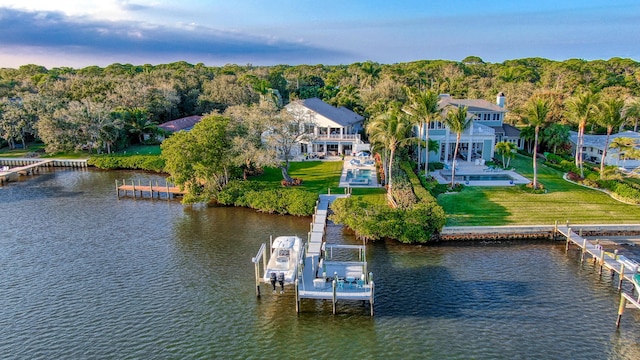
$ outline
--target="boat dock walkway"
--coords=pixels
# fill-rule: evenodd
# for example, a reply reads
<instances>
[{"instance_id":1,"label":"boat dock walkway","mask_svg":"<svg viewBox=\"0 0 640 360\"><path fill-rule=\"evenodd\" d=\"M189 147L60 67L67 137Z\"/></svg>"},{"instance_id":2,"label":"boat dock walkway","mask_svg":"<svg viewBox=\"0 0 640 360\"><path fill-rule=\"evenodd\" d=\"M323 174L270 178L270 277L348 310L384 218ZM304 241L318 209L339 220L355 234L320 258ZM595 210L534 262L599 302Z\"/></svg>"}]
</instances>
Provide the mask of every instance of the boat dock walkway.
<instances>
[{"instance_id":1,"label":"boat dock walkway","mask_svg":"<svg viewBox=\"0 0 640 360\"><path fill-rule=\"evenodd\" d=\"M609 270L612 277L618 274L618 283L617 288L621 293L621 297L616 324L619 327L622 315L626 307L640 309L640 264L633 260L617 254L617 252L606 252L598 240L588 240L582 236L581 230L577 235L568 224L563 226L556 226L554 230L566 237L566 252L573 245L577 246L581 253L581 262L584 262L586 256L590 256L593 260L593 263L599 266L599 275L601 275L604 269ZM624 292L622 285L625 280L632 284L632 289L631 293ZM634 297L634 292L638 292L638 296Z\"/></svg>"},{"instance_id":2,"label":"boat dock walkway","mask_svg":"<svg viewBox=\"0 0 640 360\"><path fill-rule=\"evenodd\" d=\"M0 185L10 181L14 181L20 176L27 176L39 172L40 168L47 167L62 167L85 168L87 167L87 160L48 159L34 158L0 158Z\"/></svg>"},{"instance_id":3,"label":"boat dock walkway","mask_svg":"<svg viewBox=\"0 0 640 360\"><path fill-rule=\"evenodd\" d=\"M295 291L296 312L300 312L301 299L331 300L334 315L338 300L359 301L369 301L371 317L374 313L374 294L375 286L372 273L368 272L365 249L365 245L352 245L330 244L326 243L326 229L330 203L340 197L345 197L350 195L320 195L317 201L314 213L308 234L307 241L300 254L298 270L293 282ZM267 256L266 244L263 243L253 260L255 275L256 295L261 296L260 284L265 281L261 273L266 271ZM260 265L261 261L263 263L262 270Z\"/></svg>"},{"instance_id":4,"label":"boat dock walkway","mask_svg":"<svg viewBox=\"0 0 640 360\"><path fill-rule=\"evenodd\" d=\"M375 288L371 273L367 273L367 265L365 255L365 247L360 245L347 245L327 244L325 240L328 209L331 202L342 195L320 195L313 218L308 235L307 247L303 259L303 266L296 283L296 311L300 312L300 299L315 299L332 300L334 315L336 311L336 304L338 300L354 300L369 301L371 314L373 317L374 293ZM333 261L333 254L343 250L356 251L359 258L355 261Z\"/></svg>"}]
</instances>

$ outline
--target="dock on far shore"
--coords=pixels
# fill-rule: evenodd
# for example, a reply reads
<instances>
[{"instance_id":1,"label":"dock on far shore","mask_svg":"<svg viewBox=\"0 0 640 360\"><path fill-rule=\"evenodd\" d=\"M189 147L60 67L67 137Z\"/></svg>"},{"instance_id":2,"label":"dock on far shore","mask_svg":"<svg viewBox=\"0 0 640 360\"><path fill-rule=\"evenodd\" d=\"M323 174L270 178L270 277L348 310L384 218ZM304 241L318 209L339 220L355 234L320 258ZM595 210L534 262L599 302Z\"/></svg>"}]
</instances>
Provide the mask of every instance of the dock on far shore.
<instances>
[{"instance_id":1,"label":"dock on far shore","mask_svg":"<svg viewBox=\"0 0 640 360\"><path fill-rule=\"evenodd\" d=\"M146 193L148 198L154 199L156 196L159 200L163 194L167 200L173 199L172 197L185 195L186 191L168 182L160 185L157 180L154 185L153 181L148 181L147 185L143 185L141 180L138 180L138 184L133 180L129 183L123 179L121 184L117 179L115 181L116 194L118 198L122 197L131 196L134 198L144 198Z\"/></svg>"},{"instance_id":2,"label":"dock on far shore","mask_svg":"<svg viewBox=\"0 0 640 360\"><path fill-rule=\"evenodd\" d=\"M585 262L585 257L591 257L594 264L598 266L598 273L601 277L604 269L610 271L611 277L618 276L618 281L617 288L621 295L616 326L620 326L621 318L626 308L634 308L640 310L640 263L626 257L615 252L606 252L599 240L589 240L582 236L582 230L577 235L568 224L561 226L556 226L554 230L566 237L566 251L568 252L572 245L577 247L581 252L581 263ZM623 283L626 279L632 286L631 292L625 292L623 289Z\"/></svg>"}]
</instances>

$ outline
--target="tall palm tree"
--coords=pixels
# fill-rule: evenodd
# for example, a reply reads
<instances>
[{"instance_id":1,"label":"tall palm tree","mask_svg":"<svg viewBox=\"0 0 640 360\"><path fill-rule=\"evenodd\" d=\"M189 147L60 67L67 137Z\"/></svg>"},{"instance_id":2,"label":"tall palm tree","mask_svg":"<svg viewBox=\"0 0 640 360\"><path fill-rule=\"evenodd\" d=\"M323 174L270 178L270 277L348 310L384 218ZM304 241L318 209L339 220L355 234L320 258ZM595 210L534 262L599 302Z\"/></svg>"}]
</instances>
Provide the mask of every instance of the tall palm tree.
<instances>
[{"instance_id":1,"label":"tall palm tree","mask_svg":"<svg viewBox=\"0 0 640 360\"><path fill-rule=\"evenodd\" d=\"M584 131L589 120L594 118L597 112L597 108L598 96L589 91L575 95L565 101L566 113L568 117L578 124L577 145L576 143L575 166L580 169L581 176L584 176L583 165L583 154L582 149L584 145Z\"/></svg>"},{"instance_id":2,"label":"tall palm tree","mask_svg":"<svg viewBox=\"0 0 640 360\"><path fill-rule=\"evenodd\" d=\"M547 100L542 98L532 97L526 102L524 110L524 119L530 126L534 127L534 136L533 159L533 181L532 185L534 190L538 188L537 173L537 152L540 128L547 122L551 108L550 102Z\"/></svg>"},{"instance_id":3,"label":"tall palm tree","mask_svg":"<svg viewBox=\"0 0 640 360\"><path fill-rule=\"evenodd\" d=\"M600 165L600 178L603 178L604 174L604 167L607 150L609 146L610 136L614 128L618 128L624 123L625 119L623 115L624 104L624 100L619 98L609 97L600 102L598 110L599 114L598 121L600 125L606 128L607 133Z\"/></svg>"},{"instance_id":4,"label":"tall palm tree","mask_svg":"<svg viewBox=\"0 0 640 360\"><path fill-rule=\"evenodd\" d=\"M495 147L497 153L501 155L502 157L503 168L507 168L511 159L513 156L513 152L516 148L515 144L511 142L507 141L502 141L498 143L497 143ZM505 159L506 157L506 161L505 163Z\"/></svg>"},{"instance_id":5,"label":"tall palm tree","mask_svg":"<svg viewBox=\"0 0 640 360\"><path fill-rule=\"evenodd\" d=\"M428 167L430 147L429 146L429 129L430 123L438 119L440 115L439 107L438 106L439 98L438 94L430 90L424 91L420 91L413 89L409 89L409 104L403 108L403 111L410 115L414 122L419 128L419 139L423 140L423 128L424 130L424 140L427 142L424 168L425 178L428 174ZM418 169L420 166L420 145L418 148Z\"/></svg>"},{"instance_id":6,"label":"tall palm tree","mask_svg":"<svg viewBox=\"0 0 640 360\"><path fill-rule=\"evenodd\" d=\"M389 151L388 168L389 170L387 193L390 200L392 196L392 168L394 156L397 149L415 140L411 135L411 123L408 119L405 113L396 108L393 108L375 117L366 127L367 133L372 143L379 143Z\"/></svg>"},{"instance_id":7,"label":"tall palm tree","mask_svg":"<svg viewBox=\"0 0 640 360\"><path fill-rule=\"evenodd\" d=\"M472 118L468 116L468 108L465 106L461 107L453 107L449 108L445 117L444 121L451 131L456 133L456 146L455 144L451 180L451 187L453 188L455 185L455 165L458 153L458 149L461 137L461 135L464 131L471 124Z\"/></svg>"}]
</instances>

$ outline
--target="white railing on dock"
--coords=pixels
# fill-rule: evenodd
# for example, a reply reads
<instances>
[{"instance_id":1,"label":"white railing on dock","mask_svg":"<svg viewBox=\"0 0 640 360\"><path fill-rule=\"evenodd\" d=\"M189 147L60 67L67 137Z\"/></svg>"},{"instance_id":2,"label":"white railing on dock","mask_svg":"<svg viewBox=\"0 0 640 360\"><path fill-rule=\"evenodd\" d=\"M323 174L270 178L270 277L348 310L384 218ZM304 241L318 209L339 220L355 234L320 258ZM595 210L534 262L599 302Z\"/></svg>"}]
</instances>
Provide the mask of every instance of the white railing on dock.
<instances>
[{"instance_id":1,"label":"white railing on dock","mask_svg":"<svg viewBox=\"0 0 640 360\"><path fill-rule=\"evenodd\" d=\"M622 255L618 255L616 251L612 253L605 251L598 240L592 241L588 240L582 236L582 230L577 235L567 223L565 226L555 226L555 230L566 237L566 251L568 252L572 244L576 245L581 252L581 263L584 262L586 255L591 256L594 264L598 263L599 269L598 273L601 277L604 268L608 269L611 273L612 277L618 274L618 289L621 293L621 298L616 322L616 326L619 327L622 315L627 305L640 309L640 291L636 277L639 276L640 264L637 262ZM632 295L625 292L622 287L624 279L628 281L632 284L632 291L638 292L638 299L634 299Z\"/></svg>"}]
</instances>

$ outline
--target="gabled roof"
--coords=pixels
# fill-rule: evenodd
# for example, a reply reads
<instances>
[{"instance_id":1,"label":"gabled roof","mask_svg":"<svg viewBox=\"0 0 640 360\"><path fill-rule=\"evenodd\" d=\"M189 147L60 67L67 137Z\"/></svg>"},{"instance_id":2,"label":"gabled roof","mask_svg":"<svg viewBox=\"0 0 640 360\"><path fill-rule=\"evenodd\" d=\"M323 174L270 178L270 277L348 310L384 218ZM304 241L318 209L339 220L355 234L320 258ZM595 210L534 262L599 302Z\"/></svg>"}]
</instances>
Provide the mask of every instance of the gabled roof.
<instances>
[{"instance_id":1,"label":"gabled roof","mask_svg":"<svg viewBox=\"0 0 640 360\"><path fill-rule=\"evenodd\" d=\"M603 150L605 145L606 139L606 135L591 135L585 134L583 147L592 147L598 149ZM609 141L610 144L615 138L622 137L636 139L640 142L640 133L631 131L626 131L619 133L615 134L611 134ZM573 131L570 131L570 140L573 144L577 144L577 132Z\"/></svg>"},{"instance_id":2,"label":"gabled roof","mask_svg":"<svg viewBox=\"0 0 640 360\"><path fill-rule=\"evenodd\" d=\"M448 105L461 106L466 106L469 112L475 113L476 112L486 111L501 112L506 112L506 110L498 105L482 99L455 99L449 96L442 96L439 103L440 108L444 108Z\"/></svg>"},{"instance_id":3,"label":"gabled roof","mask_svg":"<svg viewBox=\"0 0 640 360\"><path fill-rule=\"evenodd\" d=\"M286 106L294 105L296 104L314 112L332 121L341 126L345 127L364 120L364 117L344 107L337 108L325 102L318 98L308 98L310 99L297 100Z\"/></svg>"},{"instance_id":4,"label":"gabled roof","mask_svg":"<svg viewBox=\"0 0 640 360\"><path fill-rule=\"evenodd\" d=\"M167 131L173 132L177 132L183 130L189 130L195 126L199 122L200 122L203 116L198 115L190 116L169 121L158 126Z\"/></svg>"}]
</instances>

